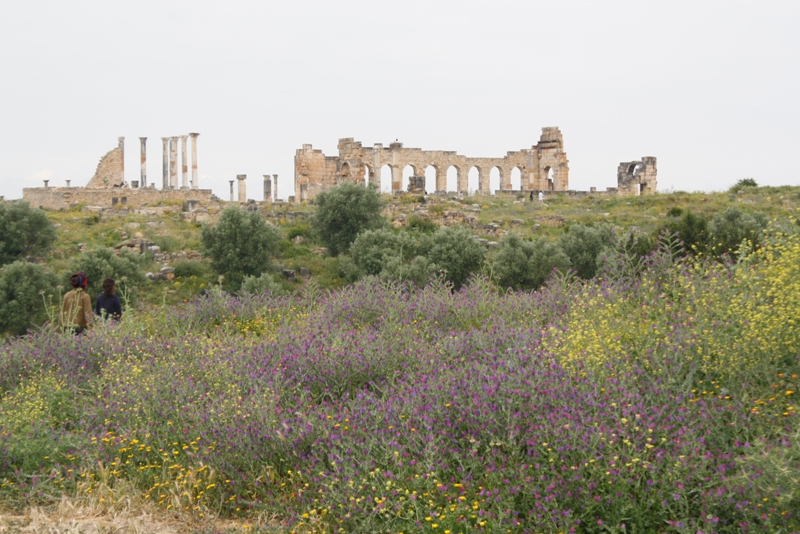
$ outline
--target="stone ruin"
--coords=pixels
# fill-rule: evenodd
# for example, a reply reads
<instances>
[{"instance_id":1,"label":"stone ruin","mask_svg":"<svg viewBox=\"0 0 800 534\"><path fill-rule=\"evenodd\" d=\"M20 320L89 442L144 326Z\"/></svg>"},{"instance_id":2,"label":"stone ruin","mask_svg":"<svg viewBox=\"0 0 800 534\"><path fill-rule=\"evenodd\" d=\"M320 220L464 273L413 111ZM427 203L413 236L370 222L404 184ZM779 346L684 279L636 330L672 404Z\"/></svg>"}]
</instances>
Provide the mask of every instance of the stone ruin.
<instances>
[{"instance_id":1,"label":"stone ruin","mask_svg":"<svg viewBox=\"0 0 800 534\"><path fill-rule=\"evenodd\" d=\"M162 187L158 191L153 184L148 186L146 168L146 137L140 137L141 164L140 179L132 181L129 185L125 180L124 157L124 137L118 137L118 145L103 156L98 164L95 172L85 187L70 187L71 180L66 180L66 187L51 187L46 179L42 188L23 188L23 198L32 205L48 209L64 209L81 204L103 207L139 207L147 205L154 205L162 201L181 201L185 203L207 203L218 200L211 191L199 188L197 160L197 142L198 132L180 136L162 137L163 146ZM191 137L191 183L188 176L187 140ZM178 141L181 145L181 180L178 184Z\"/></svg>"},{"instance_id":2,"label":"stone ruin","mask_svg":"<svg viewBox=\"0 0 800 534\"><path fill-rule=\"evenodd\" d=\"M368 148L351 138L341 138L338 144L339 156L327 156L307 143L295 154L295 193L299 201L313 200L319 192L346 182L380 185L380 171L385 166L389 167L392 179L391 190L395 193L404 191L403 170L407 165L413 169L405 189L409 193L420 194L430 193L443 194L447 192L447 173L452 166L456 171L456 193L468 193L469 172L474 167L478 172L478 193L491 195L490 174L495 167L499 172L500 188L493 193L515 193L562 192L572 194L587 194L569 190L569 169L562 136L559 127L544 127L538 143L530 148L509 152L500 158L467 157L452 151L424 150L417 148L406 148L398 141L386 147L380 143ZM656 157L645 157L640 162L621 163L617 188L610 187L599 193L634 195L656 192ZM425 191L425 170L431 166L435 172L435 191ZM516 169L520 172L520 190L512 189L511 175ZM598 194L593 187L589 193Z\"/></svg>"},{"instance_id":3,"label":"stone ruin","mask_svg":"<svg viewBox=\"0 0 800 534\"><path fill-rule=\"evenodd\" d=\"M300 201L313 199L318 192L345 182L366 183L380 186L380 169L387 164L391 170L393 192L403 191L402 176L404 167L411 166L415 180L410 186L410 190L419 191L419 178L424 177L426 168L432 166L436 174L436 193L445 193L448 168L454 167L457 174L457 191L466 192L468 188L468 177L471 169L476 168L478 172L478 192L490 194L490 173L493 168L499 169L500 191L512 190L511 176L514 169L520 170L521 190L568 191L568 160L563 148L563 137L558 127L544 127L538 144L530 148L509 152L505 156L493 158L464 156L452 151L429 151L416 148L406 148L399 142L392 143L387 147L377 143L372 147L366 147L350 138L339 139L339 156L326 156L308 144L297 150L295 158L295 192Z\"/></svg>"}]
</instances>

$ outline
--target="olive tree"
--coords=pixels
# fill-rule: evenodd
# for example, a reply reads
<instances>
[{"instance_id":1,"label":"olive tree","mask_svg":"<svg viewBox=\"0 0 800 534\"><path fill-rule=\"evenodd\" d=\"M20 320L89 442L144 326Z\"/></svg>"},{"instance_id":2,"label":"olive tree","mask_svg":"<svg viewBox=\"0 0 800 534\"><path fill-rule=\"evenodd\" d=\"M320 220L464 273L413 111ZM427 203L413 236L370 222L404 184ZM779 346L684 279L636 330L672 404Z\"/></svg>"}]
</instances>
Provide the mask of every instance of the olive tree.
<instances>
[{"instance_id":1,"label":"olive tree","mask_svg":"<svg viewBox=\"0 0 800 534\"><path fill-rule=\"evenodd\" d=\"M46 302L57 302L59 298L56 294L57 276L47 268L37 264L33 264L22 261L16 261L0 268L0 332L15 335L20 335L25 333L27 329L45 322L48 317L46 306Z\"/></svg>"},{"instance_id":2,"label":"olive tree","mask_svg":"<svg viewBox=\"0 0 800 534\"><path fill-rule=\"evenodd\" d=\"M215 226L203 225L201 232L201 250L204 256L210 259L214 270L225 277L225 285L230 290L238 290L245 276L259 276L271 268L271 257L278 252L281 237L278 229L267 223L259 213L245 210L232 205L224 210Z\"/></svg>"},{"instance_id":3,"label":"olive tree","mask_svg":"<svg viewBox=\"0 0 800 534\"><path fill-rule=\"evenodd\" d=\"M501 242L499 250L495 257L493 273L499 286L504 288L511 287L515 289L537 289L544 283L554 270L566 270L570 264L570 260L557 244L548 242L543 238L539 238L533 241L527 241L514 234L508 234Z\"/></svg>"},{"instance_id":4,"label":"olive tree","mask_svg":"<svg viewBox=\"0 0 800 534\"><path fill-rule=\"evenodd\" d=\"M334 256L347 251L359 233L384 226L385 222L381 214L383 206L379 191L373 186L365 186L352 183L346 183L325 191L321 192L316 196L315 201L317 208L312 221L312 226L315 231L327 248L330 255Z\"/></svg>"},{"instance_id":5,"label":"olive tree","mask_svg":"<svg viewBox=\"0 0 800 534\"><path fill-rule=\"evenodd\" d=\"M56 239L56 228L41 209L32 209L27 202L8 202L0 201L0 266L28 256L43 257Z\"/></svg>"},{"instance_id":6,"label":"olive tree","mask_svg":"<svg viewBox=\"0 0 800 534\"><path fill-rule=\"evenodd\" d=\"M470 231L462 227L444 227L435 232L431 237L430 248L426 256L428 260L444 272L446 279L453 283L455 289L459 289L471 274L481 268L486 254L484 247L476 241Z\"/></svg>"}]
</instances>

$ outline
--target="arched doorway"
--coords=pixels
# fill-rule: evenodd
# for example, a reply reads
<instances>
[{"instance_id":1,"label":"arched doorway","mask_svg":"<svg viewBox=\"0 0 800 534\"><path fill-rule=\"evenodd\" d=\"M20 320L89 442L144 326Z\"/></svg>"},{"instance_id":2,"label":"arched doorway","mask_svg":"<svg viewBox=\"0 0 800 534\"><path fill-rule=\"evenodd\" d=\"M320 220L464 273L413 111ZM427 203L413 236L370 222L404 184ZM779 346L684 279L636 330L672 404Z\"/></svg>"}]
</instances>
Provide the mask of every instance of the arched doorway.
<instances>
[{"instance_id":1,"label":"arched doorway","mask_svg":"<svg viewBox=\"0 0 800 534\"><path fill-rule=\"evenodd\" d=\"M380 172L380 191L383 193L392 193L392 171L390 166L387 164L381 167Z\"/></svg>"},{"instance_id":2,"label":"arched doorway","mask_svg":"<svg viewBox=\"0 0 800 534\"><path fill-rule=\"evenodd\" d=\"M499 168L495 166L490 170L489 183L489 194L494 195L501 187L501 172Z\"/></svg>"},{"instance_id":3,"label":"arched doorway","mask_svg":"<svg viewBox=\"0 0 800 534\"><path fill-rule=\"evenodd\" d=\"M479 177L480 173L478 167L474 166L469 169L468 175L468 194L473 194L479 190Z\"/></svg>"},{"instance_id":4,"label":"arched doorway","mask_svg":"<svg viewBox=\"0 0 800 534\"><path fill-rule=\"evenodd\" d=\"M437 191L436 184L436 169L432 165L428 165L425 169L425 190L426 194L431 194Z\"/></svg>"},{"instance_id":5,"label":"arched doorway","mask_svg":"<svg viewBox=\"0 0 800 534\"><path fill-rule=\"evenodd\" d=\"M451 165L447 168L446 179L446 192L457 192L457 181L458 171L456 167Z\"/></svg>"},{"instance_id":6,"label":"arched doorway","mask_svg":"<svg viewBox=\"0 0 800 534\"><path fill-rule=\"evenodd\" d=\"M511 172L510 182L511 184L511 189L515 191L520 191L522 187L521 186L521 182L522 172L519 167L514 167Z\"/></svg>"}]
</instances>

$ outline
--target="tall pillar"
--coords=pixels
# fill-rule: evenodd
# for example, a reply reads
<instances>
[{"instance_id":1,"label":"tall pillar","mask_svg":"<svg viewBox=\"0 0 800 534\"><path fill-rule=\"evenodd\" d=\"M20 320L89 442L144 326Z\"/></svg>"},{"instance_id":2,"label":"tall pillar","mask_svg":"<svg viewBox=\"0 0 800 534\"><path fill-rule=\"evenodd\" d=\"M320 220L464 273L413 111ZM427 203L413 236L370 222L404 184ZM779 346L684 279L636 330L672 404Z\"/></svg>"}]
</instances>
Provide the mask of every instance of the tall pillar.
<instances>
[{"instance_id":1,"label":"tall pillar","mask_svg":"<svg viewBox=\"0 0 800 534\"><path fill-rule=\"evenodd\" d=\"M198 179L197 160L197 138L199 135L199 133L188 133L192 141L192 166L191 189L198 189L199 187Z\"/></svg>"},{"instance_id":2,"label":"tall pillar","mask_svg":"<svg viewBox=\"0 0 800 534\"><path fill-rule=\"evenodd\" d=\"M140 137L140 162L141 166L140 179L140 187L145 188L147 184L146 179L146 137Z\"/></svg>"},{"instance_id":3,"label":"tall pillar","mask_svg":"<svg viewBox=\"0 0 800 534\"><path fill-rule=\"evenodd\" d=\"M490 174L483 168L479 167L479 186L478 191L483 194L490 194Z\"/></svg>"},{"instance_id":4,"label":"tall pillar","mask_svg":"<svg viewBox=\"0 0 800 534\"><path fill-rule=\"evenodd\" d=\"M233 202L234 200L234 180L229 180L230 188L230 202Z\"/></svg>"},{"instance_id":5,"label":"tall pillar","mask_svg":"<svg viewBox=\"0 0 800 534\"><path fill-rule=\"evenodd\" d=\"M237 175L238 185L238 202L243 203L247 202L246 189L246 175Z\"/></svg>"},{"instance_id":6,"label":"tall pillar","mask_svg":"<svg viewBox=\"0 0 800 534\"><path fill-rule=\"evenodd\" d=\"M460 193L468 193L469 183L469 173L468 169L461 167L457 167L457 191Z\"/></svg>"},{"instance_id":7,"label":"tall pillar","mask_svg":"<svg viewBox=\"0 0 800 534\"><path fill-rule=\"evenodd\" d=\"M272 203L272 181L270 175L263 175L264 181L264 189L263 191L264 195L263 199L265 202Z\"/></svg>"},{"instance_id":8,"label":"tall pillar","mask_svg":"<svg viewBox=\"0 0 800 534\"><path fill-rule=\"evenodd\" d=\"M403 187L402 180L402 168L398 165L391 165L392 175L392 192L402 191Z\"/></svg>"},{"instance_id":9,"label":"tall pillar","mask_svg":"<svg viewBox=\"0 0 800 534\"><path fill-rule=\"evenodd\" d=\"M435 188L437 192L446 192L447 186L446 187L447 170L447 166L438 166L434 168L436 173L435 179L436 183Z\"/></svg>"},{"instance_id":10,"label":"tall pillar","mask_svg":"<svg viewBox=\"0 0 800 534\"><path fill-rule=\"evenodd\" d=\"M118 137L118 148L120 149L120 153L121 165L120 165L122 173L122 181L124 182L125 180L124 165L125 156L124 158L124 137Z\"/></svg>"},{"instance_id":11,"label":"tall pillar","mask_svg":"<svg viewBox=\"0 0 800 534\"><path fill-rule=\"evenodd\" d=\"M162 190L167 190L169 187L168 175L169 163L169 156L168 147L169 137L163 137L161 138L163 145L163 151L162 174Z\"/></svg>"},{"instance_id":12,"label":"tall pillar","mask_svg":"<svg viewBox=\"0 0 800 534\"><path fill-rule=\"evenodd\" d=\"M274 198L275 200L279 200L278 187L278 174L272 174L273 178Z\"/></svg>"},{"instance_id":13,"label":"tall pillar","mask_svg":"<svg viewBox=\"0 0 800 534\"><path fill-rule=\"evenodd\" d=\"M500 190L512 190L511 178L511 174L512 173L501 167L498 167L500 174Z\"/></svg>"},{"instance_id":14,"label":"tall pillar","mask_svg":"<svg viewBox=\"0 0 800 534\"><path fill-rule=\"evenodd\" d=\"M188 135L180 135L181 147L181 158L182 163L181 170L181 189L185 190L189 188L188 179L188 172L187 149L187 141Z\"/></svg>"},{"instance_id":15,"label":"tall pillar","mask_svg":"<svg viewBox=\"0 0 800 534\"><path fill-rule=\"evenodd\" d=\"M177 144L178 136L172 136L169 143L170 151L169 174L169 189L178 189L177 176Z\"/></svg>"}]
</instances>

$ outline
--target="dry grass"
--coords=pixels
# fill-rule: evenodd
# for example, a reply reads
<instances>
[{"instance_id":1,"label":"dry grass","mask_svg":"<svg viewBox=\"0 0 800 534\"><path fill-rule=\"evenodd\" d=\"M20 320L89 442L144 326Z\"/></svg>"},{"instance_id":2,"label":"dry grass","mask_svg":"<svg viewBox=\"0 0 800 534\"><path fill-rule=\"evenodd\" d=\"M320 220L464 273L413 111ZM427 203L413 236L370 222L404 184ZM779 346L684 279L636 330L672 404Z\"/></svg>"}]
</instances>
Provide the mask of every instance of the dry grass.
<instances>
[{"instance_id":1,"label":"dry grass","mask_svg":"<svg viewBox=\"0 0 800 534\"><path fill-rule=\"evenodd\" d=\"M19 513L0 511L0 534L32 533L63 534L170 534L188 533L207 534L215 533L264 532L263 528L267 528L269 532L279 533L283 530L274 526L274 518L260 517L252 521L228 521L212 518L205 519L200 517L176 514L168 514L152 505L133 498L126 497L112 504L101 502L101 498L79 499L72 499L65 496L55 505L42 507L32 506Z\"/></svg>"}]
</instances>

